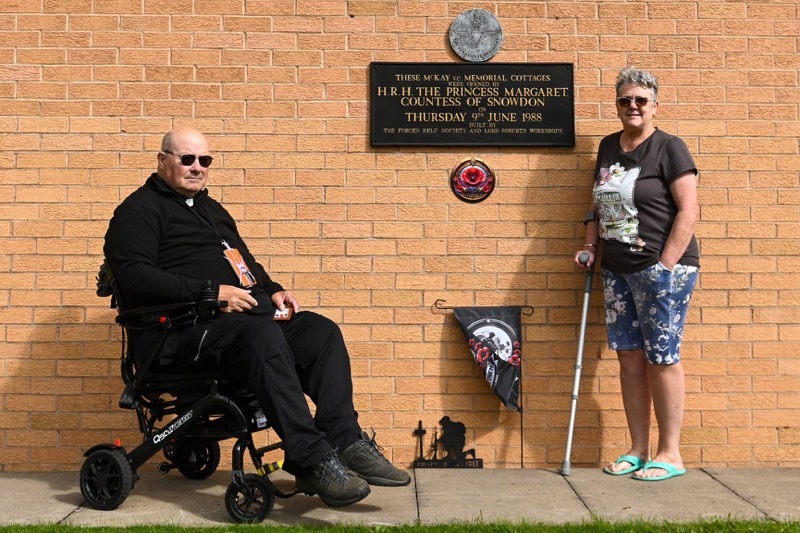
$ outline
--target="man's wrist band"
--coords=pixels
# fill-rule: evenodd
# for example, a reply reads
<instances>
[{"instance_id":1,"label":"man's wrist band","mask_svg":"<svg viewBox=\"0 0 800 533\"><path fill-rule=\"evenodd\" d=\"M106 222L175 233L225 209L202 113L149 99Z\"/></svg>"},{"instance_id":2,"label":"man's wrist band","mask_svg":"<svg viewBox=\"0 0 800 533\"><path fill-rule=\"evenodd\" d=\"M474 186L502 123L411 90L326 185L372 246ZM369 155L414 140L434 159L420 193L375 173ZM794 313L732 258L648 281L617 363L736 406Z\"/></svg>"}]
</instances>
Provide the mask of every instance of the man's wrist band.
<instances>
[{"instance_id":1,"label":"man's wrist band","mask_svg":"<svg viewBox=\"0 0 800 533\"><path fill-rule=\"evenodd\" d=\"M595 244L587 243L583 245L585 246L583 247L587 247L596 248L596 246Z\"/></svg>"}]
</instances>

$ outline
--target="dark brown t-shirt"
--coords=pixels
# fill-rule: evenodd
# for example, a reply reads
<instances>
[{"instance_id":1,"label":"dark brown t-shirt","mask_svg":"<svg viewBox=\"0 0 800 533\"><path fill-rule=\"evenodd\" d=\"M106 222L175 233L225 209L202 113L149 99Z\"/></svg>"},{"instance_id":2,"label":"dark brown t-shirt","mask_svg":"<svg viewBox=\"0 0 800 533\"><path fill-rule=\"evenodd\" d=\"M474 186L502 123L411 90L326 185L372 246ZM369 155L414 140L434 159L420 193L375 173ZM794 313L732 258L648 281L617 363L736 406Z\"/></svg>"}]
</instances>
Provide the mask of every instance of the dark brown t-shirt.
<instances>
[{"instance_id":1,"label":"dark brown t-shirt","mask_svg":"<svg viewBox=\"0 0 800 533\"><path fill-rule=\"evenodd\" d=\"M687 172L698 173L692 157L682 139L657 129L650 137L631 152L623 152L620 146L621 131L605 137L599 146L595 174L594 197L595 209L600 223L599 230L604 245L602 263L603 268L620 273L638 272L658 262L677 213L677 207L669 189L670 183L679 176ZM694 235L679 263L699 267L699 251Z\"/></svg>"}]
</instances>

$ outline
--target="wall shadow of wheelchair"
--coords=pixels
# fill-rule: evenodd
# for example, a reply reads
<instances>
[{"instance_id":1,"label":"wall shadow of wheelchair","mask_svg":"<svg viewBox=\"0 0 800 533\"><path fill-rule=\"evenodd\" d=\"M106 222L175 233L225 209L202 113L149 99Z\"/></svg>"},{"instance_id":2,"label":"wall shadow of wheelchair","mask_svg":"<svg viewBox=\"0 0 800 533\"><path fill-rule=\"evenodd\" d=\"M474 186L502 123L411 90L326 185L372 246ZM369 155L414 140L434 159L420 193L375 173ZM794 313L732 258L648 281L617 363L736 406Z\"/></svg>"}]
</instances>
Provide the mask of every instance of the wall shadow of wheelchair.
<instances>
[{"instance_id":1,"label":"wall shadow of wheelchair","mask_svg":"<svg viewBox=\"0 0 800 533\"><path fill-rule=\"evenodd\" d=\"M253 433L268 429L270 425L251 392L213 372L172 372L156 365L171 335L175 330L213 317L226 303L218 301L210 286L199 301L127 309L119 286L108 264L104 262L97 276L97 296L111 297L111 306L118 309L116 321L122 328L120 367L124 388L118 406L135 411L143 442L128 452L119 442L97 444L84 452L85 460L80 471L80 490L88 507L99 510L114 510L124 502L140 477L136 471L157 453L162 452L166 460L158 465L162 474L176 468L187 478L201 480L213 475L220 463L220 442L233 438L231 482L224 496L225 508L235 522L251 523L263 521L272 511L276 498L289 498L299 493L294 490L284 492L271 483L268 475L275 469L262 461L266 454L283 448L281 441L260 448L254 445ZM146 332L156 339L144 353L135 353L136 337ZM245 456L252 461L256 473L245 473Z\"/></svg>"}]
</instances>

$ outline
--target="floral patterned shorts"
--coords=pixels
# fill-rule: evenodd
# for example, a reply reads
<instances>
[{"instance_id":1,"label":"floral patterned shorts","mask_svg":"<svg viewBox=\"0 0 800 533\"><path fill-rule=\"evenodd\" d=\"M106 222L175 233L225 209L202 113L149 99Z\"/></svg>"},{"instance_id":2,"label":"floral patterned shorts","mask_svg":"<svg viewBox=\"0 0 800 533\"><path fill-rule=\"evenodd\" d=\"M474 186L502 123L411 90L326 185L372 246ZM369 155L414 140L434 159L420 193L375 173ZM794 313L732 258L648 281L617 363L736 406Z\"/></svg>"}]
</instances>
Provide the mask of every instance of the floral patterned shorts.
<instances>
[{"instance_id":1,"label":"floral patterned shorts","mask_svg":"<svg viewBox=\"0 0 800 533\"><path fill-rule=\"evenodd\" d=\"M649 364L670 365L679 363L681 341L688 307L698 276L698 267L677 264L670 272L660 262L637 273L617 273L602 269L607 329L609 348L615 350L627 350L644 349Z\"/></svg>"}]
</instances>

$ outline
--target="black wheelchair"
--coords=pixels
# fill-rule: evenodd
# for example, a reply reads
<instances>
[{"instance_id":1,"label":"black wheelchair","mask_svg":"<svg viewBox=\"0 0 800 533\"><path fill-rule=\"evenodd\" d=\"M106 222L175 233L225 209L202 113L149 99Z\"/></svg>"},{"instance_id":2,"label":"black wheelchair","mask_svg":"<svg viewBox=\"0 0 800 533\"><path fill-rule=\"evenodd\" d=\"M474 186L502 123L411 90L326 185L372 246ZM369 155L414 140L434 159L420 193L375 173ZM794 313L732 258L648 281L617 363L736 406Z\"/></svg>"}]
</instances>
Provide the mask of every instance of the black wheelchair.
<instances>
[{"instance_id":1,"label":"black wheelchair","mask_svg":"<svg viewBox=\"0 0 800 533\"><path fill-rule=\"evenodd\" d=\"M281 441L258 449L254 444L252 433L268 429L269 424L252 393L214 373L168 373L155 366L170 334L175 328L215 315L225 303L217 301L210 287L199 301L160 306L126 309L118 285L108 264L104 261L97 278L97 295L111 298L111 307L118 310L116 321L122 328L121 373L125 387L119 402L121 408L135 410L144 441L129 452L118 443L97 444L83 454L86 458L80 471L80 490L89 507L100 510L114 510L123 503L139 478L136 470L161 450L166 460L157 467L164 474L175 468L189 479L205 479L217 470L220 460L220 441L236 438L232 453L232 479L225 493L225 508L233 521L245 523L261 522L272 511L276 497L289 498L299 492L281 492L268 477L278 468L279 463L264 464L263 458L267 453L283 448ZM159 342L153 353L135 355L131 332L150 328L160 331ZM248 452L257 473L244 473L245 452Z\"/></svg>"}]
</instances>

